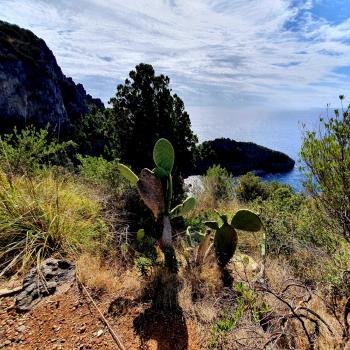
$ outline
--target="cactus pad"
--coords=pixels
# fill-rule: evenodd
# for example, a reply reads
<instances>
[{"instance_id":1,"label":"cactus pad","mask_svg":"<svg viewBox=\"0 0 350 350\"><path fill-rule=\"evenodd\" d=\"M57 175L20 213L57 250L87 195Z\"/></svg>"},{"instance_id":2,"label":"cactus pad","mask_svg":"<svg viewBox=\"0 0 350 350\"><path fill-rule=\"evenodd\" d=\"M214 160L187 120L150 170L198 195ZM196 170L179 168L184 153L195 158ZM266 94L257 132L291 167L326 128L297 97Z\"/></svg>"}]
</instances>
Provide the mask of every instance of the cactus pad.
<instances>
[{"instance_id":1,"label":"cactus pad","mask_svg":"<svg viewBox=\"0 0 350 350\"><path fill-rule=\"evenodd\" d=\"M214 241L215 250L218 262L220 266L225 266L229 261L232 257L235 252L237 246L238 238L237 233L233 227L226 223L225 223L216 231Z\"/></svg>"},{"instance_id":2,"label":"cactus pad","mask_svg":"<svg viewBox=\"0 0 350 350\"><path fill-rule=\"evenodd\" d=\"M172 171L174 163L175 156L174 149L172 145L167 139L161 138L156 143L153 150L153 158L155 163L157 167L162 169L164 170L170 175Z\"/></svg>"},{"instance_id":3,"label":"cactus pad","mask_svg":"<svg viewBox=\"0 0 350 350\"><path fill-rule=\"evenodd\" d=\"M249 231L255 232L260 230L262 227L262 223L258 215L251 211L246 209L241 209L236 212L232 219L231 225L235 228L240 230Z\"/></svg>"},{"instance_id":4,"label":"cactus pad","mask_svg":"<svg viewBox=\"0 0 350 350\"><path fill-rule=\"evenodd\" d=\"M175 217L182 216L189 212L190 211L195 207L196 201L194 197L187 197L184 202L178 205L174 208L172 209L170 213L171 217Z\"/></svg>"},{"instance_id":5,"label":"cactus pad","mask_svg":"<svg viewBox=\"0 0 350 350\"><path fill-rule=\"evenodd\" d=\"M136 184L139 179L137 175L128 167L125 165L121 163L118 163L117 167L121 175L122 176L126 179L128 180L131 185L132 186L136 186Z\"/></svg>"},{"instance_id":6,"label":"cactus pad","mask_svg":"<svg viewBox=\"0 0 350 350\"><path fill-rule=\"evenodd\" d=\"M139 181L137 183L137 187L140 195L142 199L146 205L152 212L156 219L160 214L164 212L165 209L164 196L161 182L150 169L144 168L141 172Z\"/></svg>"}]
</instances>

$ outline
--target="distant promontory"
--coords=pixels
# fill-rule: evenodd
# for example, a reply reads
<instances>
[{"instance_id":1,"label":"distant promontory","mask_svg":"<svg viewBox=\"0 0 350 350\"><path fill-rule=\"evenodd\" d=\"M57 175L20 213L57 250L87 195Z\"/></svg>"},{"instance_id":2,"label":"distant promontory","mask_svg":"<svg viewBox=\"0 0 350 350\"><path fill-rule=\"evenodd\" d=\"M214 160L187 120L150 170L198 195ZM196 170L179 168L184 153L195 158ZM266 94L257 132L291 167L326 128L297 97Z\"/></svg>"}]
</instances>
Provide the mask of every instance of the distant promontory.
<instances>
[{"instance_id":1,"label":"distant promontory","mask_svg":"<svg viewBox=\"0 0 350 350\"><path fill-rule=\"evenodd\" d=\"M200 175L205 173L212 165L219 165L227 170L233 175L241 175L251 171L261 171L271 173L287 172L294 169L295 161L285 154L256 144L251 142L240 142L226 138L217 138L217 139L204 142L198 146L198 154L196 163L192 175Z\"/></svg>"}]
</instances>

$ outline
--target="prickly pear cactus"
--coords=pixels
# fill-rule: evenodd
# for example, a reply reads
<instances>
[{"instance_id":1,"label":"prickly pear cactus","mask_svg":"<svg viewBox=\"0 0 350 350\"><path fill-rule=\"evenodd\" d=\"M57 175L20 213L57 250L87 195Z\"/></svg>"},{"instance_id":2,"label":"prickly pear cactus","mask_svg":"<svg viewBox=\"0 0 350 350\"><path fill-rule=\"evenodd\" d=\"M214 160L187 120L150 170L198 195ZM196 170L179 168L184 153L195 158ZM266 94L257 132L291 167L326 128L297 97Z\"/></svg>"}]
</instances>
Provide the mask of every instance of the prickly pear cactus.
<instances>
[{"instance_id":1,"label":"prickly pear cactus","mask_svg":"<svg viewBox=\"0 0 350 350\"><path fill-rule=\"evenodd\" d=\"M214 240L214 245L217 258L218 262L220 266L225 266L230 260L234 254L236 250L238 239L237 233L233 227L227 223L224 223L216 232Z\"/></svg>"},{"instance_id":2,"label":"prickly pear cactus","mask_svg":"<svg viewBox=\"0 0 350 350\"><path fill-rule=\"evenodd\" d=\"M192 210L195 207L196 201L194 197L187 197L182 203L178 205L170 211L170 214L172 218L182 216L186 214Z\"/></svg>"},{"instance_id":3,"label":"prickly pear cactus","mask_svg":"<svg viewBox=\"0 0 350 350\"><path fill-rule=\"evenodd\" d=\"M128 180L131 186L136 186L137 183L139 179L137 175L128 167L125 165L121 163L118 163L117 167L121 176Z\"/></svg>"},{"instance_id":4,"label":"prickly pear cactus","mask_svg":"<svg viewBox=\"0 0 350 350\"><path fill-rule=\"evenodd\" d=\"M161 182L151 170L145 168L141 170L140 178L137 183L137 187L140 195L142 199L146 205L152 212L156 219L160 214L164 213L165 207L164 200L164 196Z\"/></svg>"},{"instance_id":5,"label":"prickly pear cactus","mask_svg":"<svg viewBox=\"0 0 350 350\"><path fill-rule=\"evenodd\" d=\"M174 149L171 143L167 140L163 138L160 138L156 143L153 150L153 157L156 167L161 169L165 171L167 175L171 175L174 163L175 155Z\"/></svg>"},{"instance_id":6,"label":"prickly pear cactus","mask_svg":"<svg viewBox=\"0 0 350 350\"><path fill-rule=\"evenodd\" d=\"M262 226L262 223L258 215L251 211L246 209L241 209L236 212L232 219L231 224L231 225L237 229L242 230L248 231L255 232L260 230Z\"/></svg>"},{"instance_id":7,"label":"prickly pear cactus","mask_svg":"<svg viewBox=\"0 0 350 350\"><path fill-rule=\"evenodd\" d=\"M223 222L221 226L217 221L210 221L206 222L207 226L215 230L214 244L217 260L219 265L223 267L228 263L234 254L236 250L238 242L238 236L236 230L253 231L253 232L261 230L262 225L261 221L258 215L249 210L243 209L236 212L232 219L231 223L228 223L227 215L222 215L218 214Z\"/></svg>"}]
</instances>

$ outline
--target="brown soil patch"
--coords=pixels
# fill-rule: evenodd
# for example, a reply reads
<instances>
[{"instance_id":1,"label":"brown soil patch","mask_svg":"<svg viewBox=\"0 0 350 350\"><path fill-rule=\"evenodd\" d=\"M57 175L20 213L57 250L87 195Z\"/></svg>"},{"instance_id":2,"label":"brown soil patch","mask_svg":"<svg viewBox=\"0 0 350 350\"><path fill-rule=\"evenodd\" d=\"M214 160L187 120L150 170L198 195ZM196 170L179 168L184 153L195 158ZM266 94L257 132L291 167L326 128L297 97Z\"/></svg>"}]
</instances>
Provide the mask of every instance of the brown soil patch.
<instances>
[{"instance_id":1,"label":"brown soil patch","mask_svg":"<svg viewBox=\"0 0 350 350\"><path fill-rule=\"evenodd\" d=\"M79 289L76 284L66 286L61 292L45 299L30 312L23 314L19 314L11 307L15 301L13 297L0 298L0 348L7 349L39 350L80 349L118 349L108 330L101 321L97 311L91 303ZM116 298L106 294L98 295L94 294L94 299L112 327L121 339L126 349L168 350L202 349L199 332L196 325L190 319L186 319L180 310L172 310L165 313L153 308L148 304L129 302L121 312L107 312L110 306Z\"/></svg>"}]
</instances>

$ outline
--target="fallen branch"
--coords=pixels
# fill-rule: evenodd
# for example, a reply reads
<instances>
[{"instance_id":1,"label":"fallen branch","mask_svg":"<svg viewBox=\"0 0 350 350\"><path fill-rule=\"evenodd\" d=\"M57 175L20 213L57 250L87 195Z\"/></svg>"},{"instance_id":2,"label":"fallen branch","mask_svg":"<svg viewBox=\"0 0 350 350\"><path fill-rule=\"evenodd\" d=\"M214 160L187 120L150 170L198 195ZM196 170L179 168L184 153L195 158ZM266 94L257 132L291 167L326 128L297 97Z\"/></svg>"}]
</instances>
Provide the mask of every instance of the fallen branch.
<instances>
[{"instance_id":1,"label":"fallen branch","mask_svg":"<svg viewBox=\"0 0 350 350\"><path fill-rule=\"evenodd\" d=\"M77 277L77 281L82 288L85 293L98 312L104 324L105 324L109 331L112 337L118 346L120 350L126 350L120 339L116 333L114 331L103 314L100 310L90 294L83 283L78 279L78 275Z\"/></svg>"},{"instance_id":2,"label":"fallen branch","mask_svg":"<svg viewBox=\"0 0 350 350\"><path fill-rule=\"evenodd\" d=\"M23 287L21 286L17 287L16 287L12 289L1 289L0 292L0 297L4 297L11 296L18 293L23 290Z\"/></svg>"}]
</instances>

